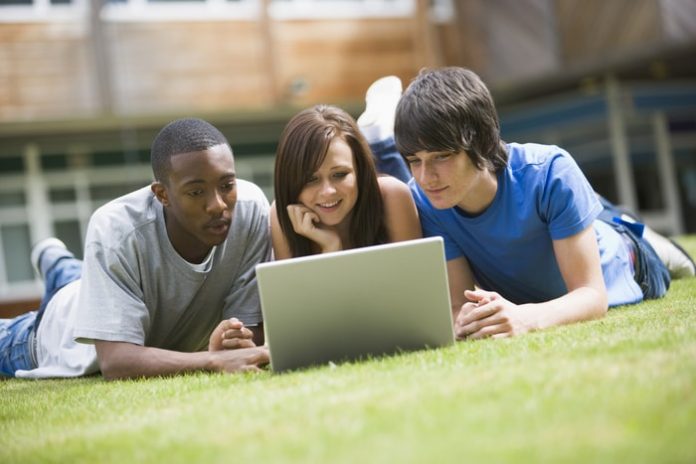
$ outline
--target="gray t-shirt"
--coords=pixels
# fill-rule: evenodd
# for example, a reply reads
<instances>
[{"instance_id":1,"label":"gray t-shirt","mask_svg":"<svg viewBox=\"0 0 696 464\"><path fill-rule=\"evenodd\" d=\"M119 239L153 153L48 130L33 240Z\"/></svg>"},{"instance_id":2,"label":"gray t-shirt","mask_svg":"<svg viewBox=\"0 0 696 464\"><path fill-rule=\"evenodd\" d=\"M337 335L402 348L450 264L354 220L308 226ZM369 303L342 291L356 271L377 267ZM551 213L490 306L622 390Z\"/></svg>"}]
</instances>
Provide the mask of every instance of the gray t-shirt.
<instances>
[{"instance_id":1,"label":"gray t-shirt","mask_svg":"<svg viewBox=\"0 0 696 464\"><path fill-rule=\"evenodd\" d=\"M96 210L89 223L86 239L84 267L79 285L65 287L65 298L59 297L63 288L50 303L45 312L54 311L56 317L48 319L63 327L45 327L43 319L37 334L38 369L21 373L22 377L67 376L81 375L97 371L96 356L92 346L81 344L100 340L126 342L140 345L187 352L206 350L210 333L222 319L236 317L249 326L257 325L262 319L255 275L255 264L270 259L268 202L261 190L249 181L237 180L238 196L228 237L225 242L215 247L203 265L193 265L185 261L174 249L167 235L162 207L148 186L117 199ZM60 332L63 336L55 338L43 334Z\"/></svg>"},{"instance_id":2,"label":"gray t-shirt","mask_svg":"<svg viewBox=\"0 0 696 464\"><path fill-rule=\"evenodd\" d=\"M212 261L206 270L198 270L176 253L167 235L162 207L148 187L111 202L95 212L88 228L85 249L85 261L74 332L77 341L101 340L126 342L142 345L186 352L206 349L210 333L223 318L237 317L247 325L255 325L262 321L254 268L256 264L269 259L270 253L268 202L260 189L252 183L238 180L238 198L227 240L213 250Z\"/></svg>"}]
</instances>

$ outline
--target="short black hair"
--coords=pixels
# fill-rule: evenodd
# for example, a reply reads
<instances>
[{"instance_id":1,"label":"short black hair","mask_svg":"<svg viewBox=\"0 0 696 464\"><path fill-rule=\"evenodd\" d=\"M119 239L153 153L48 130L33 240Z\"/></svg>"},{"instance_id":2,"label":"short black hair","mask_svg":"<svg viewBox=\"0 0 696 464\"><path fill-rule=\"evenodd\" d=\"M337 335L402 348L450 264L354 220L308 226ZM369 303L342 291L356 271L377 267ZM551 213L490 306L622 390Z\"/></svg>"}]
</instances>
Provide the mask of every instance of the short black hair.
<instances>
[{"instance_id":1,"label":"short black hair","mask_svg":"<svg viewBox=\"0 0 696 464\"><path fill-rule=\"evenodd\" d=\"M479 169L485 169L496 172L507 165L508 155L505 145L500 137L500 125L496 109L489 90L480 78L473 71L458 67L449 67L431 70L422 70L405 91L397 106L395 121L395 138L397 149L404 157L412 155L420 151L435 152L466 152L474 165Z\"/></svg>"},{"instance_id":2,"label":"short black hair","mask_svg":"<svg viewBox=\"0 0 696 464\"><path fill-rule=\"evenodd\" d=\"M164 182L168 179L171 157L177 154L187 153L205 150L214 146L225 144L229 147L229 143L223 134L211 124L201 119L193 118L185 118L173 121L162 128L154 140L151 147L151 162L154 178L160 182Z\"/></svg>"}]
</instances>

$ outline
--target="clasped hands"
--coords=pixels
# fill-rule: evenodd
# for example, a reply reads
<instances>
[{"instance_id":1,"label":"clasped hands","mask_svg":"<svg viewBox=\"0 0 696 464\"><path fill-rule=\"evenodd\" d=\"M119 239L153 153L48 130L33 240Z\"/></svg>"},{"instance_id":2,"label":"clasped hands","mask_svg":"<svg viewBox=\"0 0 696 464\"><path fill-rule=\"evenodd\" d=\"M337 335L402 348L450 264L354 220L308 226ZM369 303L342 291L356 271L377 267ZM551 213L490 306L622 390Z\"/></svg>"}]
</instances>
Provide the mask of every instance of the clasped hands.
<instances>
[{"instance_id":1,"label":"clasped hands","mask_svg":"<svg viewBox=\"0 0 696 464\"><path fill-rule=\"evenodd\" d=\"M253 332L244 326L243 322L233 317L233 318L222 320L213 331L209 339L209 351L217 351L233 349L248 348L252 348L256 346L253 340Z\"/></svg>"},{"instance_id":2,"label":"clasped hands","mask_svg":"<svg viewBox=\"0 0 696 464\"><path fill-rule=\"evenodd\" d=\"M480 290L466 290L464 296L468 301L463 304L455 319L454 329L457 339L461 340L465 339L498 338L506 338L528 332L531 329L526 317L526 312L523 306L512 303L495 292Z\"/></svg>"}]
</instances>

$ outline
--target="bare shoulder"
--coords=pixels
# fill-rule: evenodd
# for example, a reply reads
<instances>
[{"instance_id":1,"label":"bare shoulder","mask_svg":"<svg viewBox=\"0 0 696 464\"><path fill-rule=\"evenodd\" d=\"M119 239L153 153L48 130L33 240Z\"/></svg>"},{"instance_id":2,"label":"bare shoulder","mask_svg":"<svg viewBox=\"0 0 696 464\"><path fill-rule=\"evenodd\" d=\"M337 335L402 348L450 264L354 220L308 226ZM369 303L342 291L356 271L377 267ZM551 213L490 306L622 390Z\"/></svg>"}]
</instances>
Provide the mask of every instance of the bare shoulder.
<instances>
[{"instance_id":1,"label":"bare shoulder","mask_svg":"<svg viewBox=\"0 0 696 464\"><path fill-rule=\"evenodd\" d=\"M412 200L409 187L405 183L391 176L378 176L378 182L382 196L386 204L387 203L405 201L412 202Z\"/></svg>"},{"instance_id":2,"label":"bare shoulder","mask_svg":"<svg viewBox=\"0 0 696 464\"><path fill-rule=\"evenodd\" d=\"M380 189L384 204L385 212L385 222L390 241L393 242L420 238L422 234L415 204L411 195L409 187L406 184L395 178L387 176L383 176L378 178Z\"/></svg>"}]
</instances>

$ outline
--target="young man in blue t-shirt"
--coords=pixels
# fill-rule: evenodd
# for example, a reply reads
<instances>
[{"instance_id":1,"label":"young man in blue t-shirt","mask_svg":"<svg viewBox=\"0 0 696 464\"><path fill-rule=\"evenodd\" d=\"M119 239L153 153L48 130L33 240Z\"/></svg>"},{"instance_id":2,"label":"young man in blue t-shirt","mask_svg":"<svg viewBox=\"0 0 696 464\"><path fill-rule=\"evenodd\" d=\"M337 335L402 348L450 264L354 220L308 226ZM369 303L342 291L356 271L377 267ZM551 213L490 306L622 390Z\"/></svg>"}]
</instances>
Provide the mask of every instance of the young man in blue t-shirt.
<instances>
[{"instance_id":1,"label":"young man in blue t-shirt","mask_svg":"<svg viewBox=\"0 0 696 464\"><path fill-rule=\"evenodd\" d=\"M444 237L455 331L459 338L505 337L557 325L603 317L608 307L664 296L672 277L694 276L694 263L684 251L598 196L570 155L560 147L534 144L506 144L500 139L498 115L488 89L476 74L460 67L423 71L400 97L400 81L394 77L380 79L368 90L366 111L358 120L384 170L408 181L419 212L424 235ZM404 156L413 178L404 179L404 169L398 167L396 149ZM388 137L394 129L396 141Z\"/></svg>"}]
</instances>

